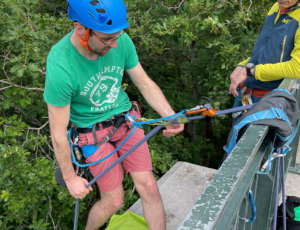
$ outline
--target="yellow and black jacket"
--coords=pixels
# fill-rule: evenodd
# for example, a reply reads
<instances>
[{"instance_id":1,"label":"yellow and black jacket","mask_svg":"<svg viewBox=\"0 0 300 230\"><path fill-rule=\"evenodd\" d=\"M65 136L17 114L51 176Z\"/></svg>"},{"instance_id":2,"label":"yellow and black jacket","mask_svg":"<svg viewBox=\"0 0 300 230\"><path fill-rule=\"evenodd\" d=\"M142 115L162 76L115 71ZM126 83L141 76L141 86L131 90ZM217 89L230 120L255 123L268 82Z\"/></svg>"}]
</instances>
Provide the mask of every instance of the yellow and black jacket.
<instances>
[{"instance_id":1,"label":"yellow and black jacket","mask_svg":"<svg viewBox=\"0 0 300 230\"><path fill-rule=\"evenodd\" d=\"M266 18L258 39L251 53L251 57L238 64L241 66L245 66L248 62L255 64L255 77L249 76L245 82L246 87L250 88L272 90L278 87L283 78L300 78L300 6L300 2L299 2L284 14L280 16L280 8L277 2L275 3L269 12Z\"/></svg>"}]
</instances>

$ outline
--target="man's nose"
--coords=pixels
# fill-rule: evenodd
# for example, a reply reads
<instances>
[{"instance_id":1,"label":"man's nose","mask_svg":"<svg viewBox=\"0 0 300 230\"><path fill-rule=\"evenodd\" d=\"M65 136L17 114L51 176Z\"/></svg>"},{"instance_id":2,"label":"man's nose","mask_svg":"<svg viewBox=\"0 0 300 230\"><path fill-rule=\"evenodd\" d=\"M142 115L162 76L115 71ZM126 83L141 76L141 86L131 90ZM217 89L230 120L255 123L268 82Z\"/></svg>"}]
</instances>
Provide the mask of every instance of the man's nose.
<instances>
[{"instance_id":1,"label":"man's nose","mask_svg":"<svg viewBox=\"0 0 300 230\"><path fill-rule=\"evenodd\" d=\"M117 41L115 39L109 46L114 49L118 48L117 47Z\"/></svg>"}]
</instances>

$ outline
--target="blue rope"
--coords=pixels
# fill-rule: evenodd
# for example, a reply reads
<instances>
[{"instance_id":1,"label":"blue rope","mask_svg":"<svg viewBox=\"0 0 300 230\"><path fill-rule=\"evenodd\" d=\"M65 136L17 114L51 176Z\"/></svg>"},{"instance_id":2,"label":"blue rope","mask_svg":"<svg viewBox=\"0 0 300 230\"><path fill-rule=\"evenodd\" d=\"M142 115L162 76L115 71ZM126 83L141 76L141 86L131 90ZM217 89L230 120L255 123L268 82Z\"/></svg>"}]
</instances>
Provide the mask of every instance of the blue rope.
<instances>
[{"instance_id":1,"label":"blue rope","mask_svg":"<svg viewBox=\"0 0 300 230\"><path fill-rule=\"evenodd\" d=\"M249 192L249 199L252 211L252 217L251 219L247 219L246 221L247 223L251 223L255 221L256 217L256 206L255 206L253 193L250 189Z\"/></svg>"},{"instance_id":2,"label":"blue rope","mask_svg":"<svg viewBox=\"0 0 300 230\"><path fill-rule=\"evenodd\" d=\"M117 148L108 155L105 157L95 162L94 162L87 164L80 164L74 159L76 159L74 154L72 146L73 147L80 147L77 145L75 145L71 143L71 139L69 133L71 133L70 131L68 134L69 141L71 148L71 152L74 164L80 167L87 167L93 165L94 165L101 162L105 160L111 156L122 147L122 146L132 135L135 131L136 130L136 126L135 124L131 132ZM99 148L98 146L97 150Z\"/></svg>"}]
</instances>

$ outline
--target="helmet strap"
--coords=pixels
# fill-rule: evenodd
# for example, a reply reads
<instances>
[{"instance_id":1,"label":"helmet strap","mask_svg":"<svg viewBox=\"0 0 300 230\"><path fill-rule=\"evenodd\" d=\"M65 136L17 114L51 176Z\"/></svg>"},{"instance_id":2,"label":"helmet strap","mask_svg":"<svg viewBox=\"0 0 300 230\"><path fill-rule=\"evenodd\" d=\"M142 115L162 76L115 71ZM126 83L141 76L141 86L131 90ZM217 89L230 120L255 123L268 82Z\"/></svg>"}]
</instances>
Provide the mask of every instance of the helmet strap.
<instances>
[{"instance_id":1,"label":"helmet strap","mask_svg":"<svg viewBox=\"0 0 300 230\"><path fill-rule=\"evenodd\" d=\"M89 32L89 28L87 28L84 38L85 39L81 39L81 38L76 31L76 35L79 41L80 41L80 45L84 47L89 51L92 52L90 48L88 46Z\"/></svg>"}]
</instances>

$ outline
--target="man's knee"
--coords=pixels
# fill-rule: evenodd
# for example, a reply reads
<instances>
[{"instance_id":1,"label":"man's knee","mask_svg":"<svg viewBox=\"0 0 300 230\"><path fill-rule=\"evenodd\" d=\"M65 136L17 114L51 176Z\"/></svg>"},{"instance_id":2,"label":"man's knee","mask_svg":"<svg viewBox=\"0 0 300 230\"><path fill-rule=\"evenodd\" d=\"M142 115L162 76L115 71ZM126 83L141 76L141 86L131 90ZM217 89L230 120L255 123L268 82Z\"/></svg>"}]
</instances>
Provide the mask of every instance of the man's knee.
<instances>
[{"instance_id":1,"label":"man's knee","mask_svg":"<svg viewBox=\"0 0 300 230\"><path fill-rule=\"evenodd\" d=\"M160 196L156 181L154 177L153 178L144 180L138 183L140 184L136 185L138 190L141 197L146 199L150 198L151 199L160 199Z\"/></svg>"},{"instance_id":2,"label":"man's knee","mask_svg":"<svg viewBox=\"0 0 300 230\"><path fill-rule=\"evenodd\" d=\"M111 200L111 205L115 211L119 210L122 206L124 202L124 200L123 196L121 197L116 197L112 199Z\"/></svg>"},{"instance_id":3,"label":"man's knee","mask_svg":"<svg viewBox=\"0 0 300 230\"><path fill-rule=\"evenodd\" d=\"M103 202L104 202L106 207L109 207L113 213L120 209L122 206L124 202L124 194L123 189L121 186L111 192L105 193L101 193L101 198Z\"/></svg>"}]
</instances>

